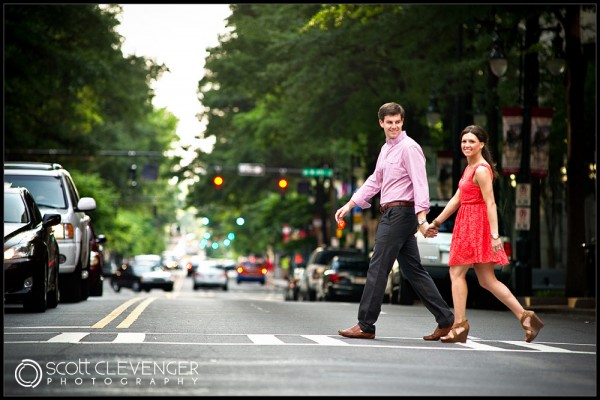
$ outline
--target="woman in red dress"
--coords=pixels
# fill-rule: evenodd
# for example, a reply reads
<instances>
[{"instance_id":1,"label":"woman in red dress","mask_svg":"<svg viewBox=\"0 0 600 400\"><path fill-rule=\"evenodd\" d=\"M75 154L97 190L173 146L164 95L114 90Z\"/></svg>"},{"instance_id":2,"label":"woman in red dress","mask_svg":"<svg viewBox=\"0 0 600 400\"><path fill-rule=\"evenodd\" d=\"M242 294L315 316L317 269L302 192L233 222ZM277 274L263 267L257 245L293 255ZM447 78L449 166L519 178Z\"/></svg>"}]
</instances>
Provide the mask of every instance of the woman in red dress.
<instances>
[{"instance_id":1,"label":"woman in red dress","mask_svg":"<svg viewBox=\"0 0 600 400\"><path fill-rule=\"evenodd\" d=\"M466 318L466 302L468 293L466 279L469 268L473 267L480 285L490 292L511 310L520 321L525 333L525 340L530 343L537 335L544 324L534 312L525 310L509 289L495 277L494 265L505 265L509 263L499 236L497 214L492 182L494 177L498 175L489 150L486 145L488 140L488 133L477 125L470 125L461 132L461 149L468 163L459 182L457 191L440 214L432 222L432 234L437 233L436 228L458 209L454 227L448 263L452 285L452 296L454 305L455 321L452 329L447 335L441 338L442 342L466 342L470 327Z\"/></svg>"}]
</instances>

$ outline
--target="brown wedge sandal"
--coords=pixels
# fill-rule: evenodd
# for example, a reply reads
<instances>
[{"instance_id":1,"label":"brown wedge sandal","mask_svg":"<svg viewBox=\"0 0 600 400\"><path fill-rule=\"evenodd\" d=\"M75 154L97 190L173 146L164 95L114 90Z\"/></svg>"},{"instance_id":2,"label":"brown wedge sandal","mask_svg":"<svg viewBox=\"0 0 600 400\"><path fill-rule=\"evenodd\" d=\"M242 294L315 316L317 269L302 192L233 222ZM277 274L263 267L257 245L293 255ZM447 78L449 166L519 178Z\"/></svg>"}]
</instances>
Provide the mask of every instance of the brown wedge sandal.
<instances>
[{"instance_id":1,"label":"brown wedge sandal","mask_svg":"<svg viewBox=\"0 0 600 400\"><path fill-rule=\"evenodd\" d=\"M527 342L532 342L537 336L539 332L544 326L544 324L538 316L532 311L525 310L522 314L521 321L522 326L526 333L525 340ZM526 326L524 322L528 317L530 326Z\"/></svg>"},{"instance_id":2,"label":"brown wedge sandal","mask_svg":"<svg viewBox=\"0 0 600 400\"><path fill-rule=\"evenodd\" d=\"M448 335L441 337L441 341L445 343L455 343L459 342L462 343L466 343L470 327L467 320L454 325L450 332L453 336L448 336ZM459 333L457 333L457 329L459 329L462 328L464 329Z\"/></svg>"}]
</instances>

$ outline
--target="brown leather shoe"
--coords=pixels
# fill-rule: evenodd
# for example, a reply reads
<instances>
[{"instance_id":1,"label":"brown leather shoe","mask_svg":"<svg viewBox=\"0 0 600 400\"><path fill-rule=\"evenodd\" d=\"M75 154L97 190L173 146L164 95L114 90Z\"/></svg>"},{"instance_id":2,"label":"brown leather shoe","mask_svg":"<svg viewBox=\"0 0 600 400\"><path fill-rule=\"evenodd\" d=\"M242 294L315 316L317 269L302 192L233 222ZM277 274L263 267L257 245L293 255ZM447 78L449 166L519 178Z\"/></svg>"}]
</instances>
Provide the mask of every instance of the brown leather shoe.
<instances>
[{"instance_id":1,"label":"brown leather shoe","mask_svg":"<svg viewBox=\"0 0 600 400\"><path fill-rule=\"evenodd\" d=\"M338 334L345 337L353 338L370 339L374 339L375 337L375 332L365 332L361 330L360 326L357 324L352 327L344 330L340 330L339 329Z\"/></svg>"},{"instance_id":2,"label":"brown leather shoe","mask_svg":"<svg viewBox=\"0 0 600 400\"><path fill-rule=\"evenodd\" d=\"M423 336L423 339L427 341L439 341L442 336L446 336L451 331L452 327L452 325L443 328L438 326L432 334L425 336Z\"/></svg>"}]
</instances>

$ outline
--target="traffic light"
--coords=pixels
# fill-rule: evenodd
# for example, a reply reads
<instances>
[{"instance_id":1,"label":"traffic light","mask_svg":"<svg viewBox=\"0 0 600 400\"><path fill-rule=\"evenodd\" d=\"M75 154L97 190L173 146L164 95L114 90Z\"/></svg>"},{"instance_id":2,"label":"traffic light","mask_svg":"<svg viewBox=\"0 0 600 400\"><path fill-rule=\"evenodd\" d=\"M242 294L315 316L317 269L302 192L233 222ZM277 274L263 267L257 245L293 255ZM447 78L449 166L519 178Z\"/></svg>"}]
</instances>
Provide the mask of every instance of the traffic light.
<instances>
[{"instance_id":1,"label":"traffic light","mask_svg":"<svg viewBox=\"0 0 600 400\"><path fill-rule=\"evenodd\" d=\"M282 178L278 181L278 185L280 189L285 190L287 188L288 184L288 183L287 179L283 178Z\"/></svg>"},{"instance_id":2,"label":"traffic light","mask_svg":"<svg viewBox=\"0 0 600 400\"><path fill-rule=\"evenodd\" d=\"M220 190L224 182L224 180L222 176L218 175L213 178L213 183L216 189L219 190Z\"/></svg>"},{"instance_id":3,"label":"traffic light","mask_svg":"<svg viewBox=\"0 0 600 400\"><path fill-rule=\"evenodd\" d=\"M286 190L288 186L288 182L287 179L283 178L280 178L278 181L278 185L282 198L284 197Z\"/></svg>"}]
</instances>

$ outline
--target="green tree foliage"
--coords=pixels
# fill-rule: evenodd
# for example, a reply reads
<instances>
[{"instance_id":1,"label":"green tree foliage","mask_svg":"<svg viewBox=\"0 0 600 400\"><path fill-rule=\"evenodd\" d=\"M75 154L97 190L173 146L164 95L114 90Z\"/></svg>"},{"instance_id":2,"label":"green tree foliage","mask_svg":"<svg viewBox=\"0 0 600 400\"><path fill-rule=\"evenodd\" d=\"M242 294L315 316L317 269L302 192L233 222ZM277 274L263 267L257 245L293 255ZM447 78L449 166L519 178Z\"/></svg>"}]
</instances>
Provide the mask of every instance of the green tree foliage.
<instances>
[{"instance_id":1,"label":"green tree foliage","mask_svg":"<svg viewBox=\"0 0 600 400\"><path fill-rule=\"evenodd\" d=\"M174 222L176 201L175 188L169 185L170 171L179 161L179 157L166 155L177 137L175 131L178 120L164 109L155 110L151 102L154 95L151 85L167 68L145 57L124 56L121 50L121 37L115 30L121 8L115 5L82 4L78 5L10 4L4 6L5 59L4 112L5 119L4 142L7 159L59 162L72 173L82 195L95 197L99 209L91 213L97 232L105 234L111 240L107 247L119 247L124 251L155 252L164 246L163 224ZM98 155L103 151L154 152L156 157L123 157L112 154ZM139 232L128 236L119 231L124 218L129 225L140 225L147 238L142 240ZM130 164L138 165L137 187L131 187ZM148 166L159 172L149 180L142 174ZM56 154L48 154L46 149L56 149Z\"/></svg>"},{"instance_id":2,"label":"green tree foliage","mask_svg":"<svg viewBox=\"0 0 600 400\"><path fill-rule=\"evenodd\" d=\"M566 32L579 32L579 27L571 24L566 5L505 5L483 4L468 5L362 4L235 4L228 22L231 32L222 36L218 46L210 49L206 63L207 73L199 83L199 92L209 124L205 136L216 138L216 145L211 154L199 153L197 159L181 174L198 177L188 196L189 204L221 203L232 208L258 201L271 191L268 179L240 177L234 172L239 162L263 163L270 166L305 167L331 166L343 177L350 177L357 165L367 173L371 171L383 139L376 117L377 108L386 101L397 101L405 107L407 113L404 127L411 136L434 151L453 148L456 133L472 121L479 97L489 102L483 105L496 125L491 127L492 145L501 146L498 134L502 132L501 107L521 104L524 90L535 90L536 106L554 108L557 119L552 135L560 144L566 140L565 126L560 119L568 114L566 97L556 90L564 83L550 76L540 63L531 64L536 71L532 81L524 82L523 60L536 56L543 62L553 56L552 43L541 34L560 24L567 43L570 65L577 69L570 82L581 88L574 95L582 100L585 67L581 68L579 48ZM492 77L488 66L494 27L500 28L501 42L510 65L507 74L499 80ZM426 126L425 115L430 93L436 93L441 108L442 124L432 131ZM217 193L211 185L214 166L230 167L229 185ZM564 163L565 146L559 144L551 162L555 170ZM572 137L577 149L573 154L583 154L592 162L583 140ZM579 184L572 192L572 201L589 195ZM582 121L585 126L595 118L584 118L583 112L570 115L571 121ZM587 90L588 105L596 104L593 90ZM594 88L595 79L585 79L585 88ZM573 170L580 177L583 163L579 162ZM513 190L506 181L502 193ZM332 210L335 205L326 203L325 210ZM594 54L585 57L593 64ZM429 160L435 160L435 154L427 154Z\"/></svg>"}]
</instances>

